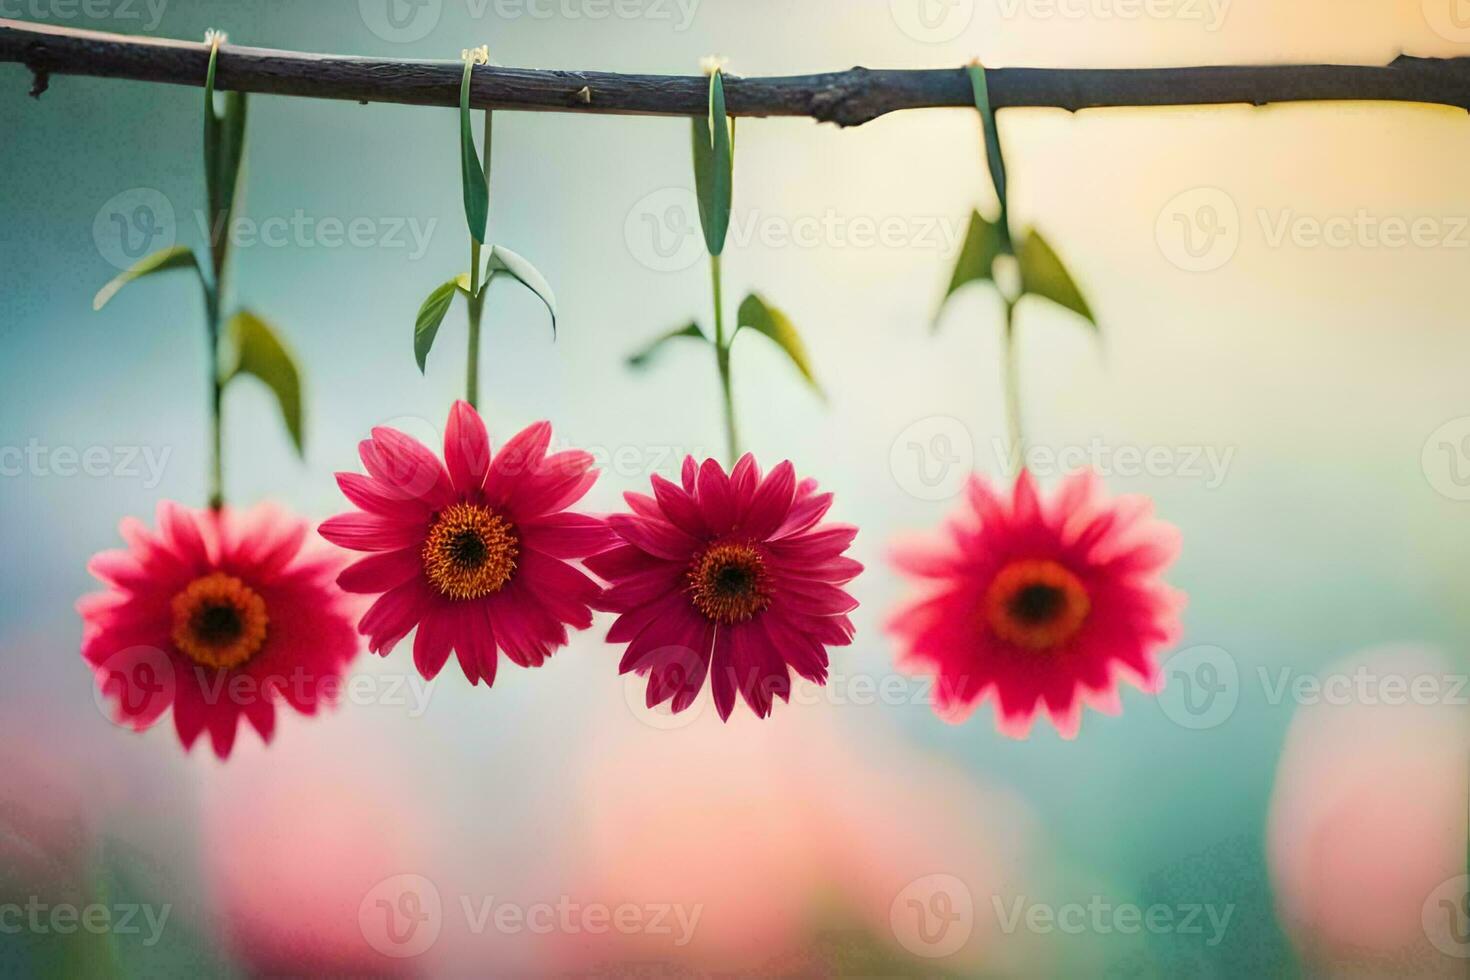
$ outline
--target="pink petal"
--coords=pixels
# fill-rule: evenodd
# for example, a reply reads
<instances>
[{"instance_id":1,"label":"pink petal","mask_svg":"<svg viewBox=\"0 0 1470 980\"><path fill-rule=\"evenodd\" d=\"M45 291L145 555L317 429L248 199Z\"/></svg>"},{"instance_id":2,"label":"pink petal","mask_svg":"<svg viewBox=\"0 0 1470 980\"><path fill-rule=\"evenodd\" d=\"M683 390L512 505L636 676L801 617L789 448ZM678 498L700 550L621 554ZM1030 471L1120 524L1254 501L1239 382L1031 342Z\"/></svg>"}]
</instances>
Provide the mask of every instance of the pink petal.
<instances>
[{"instance_id":1,"label":"pink petal","mask_svg":"<svg viewBox=\"0 0 1470 980\"><path fill-rule=\"evenodd\" d=\"M333 517L324 522L319 529L321 536L330 542L346 549L360 551L388 551L422 545L424 529L417 524L397 521L374 514L356 512Z\"/></svg>"},{"instance_id":2,"label":"pink petal","mask_svg":"<svg viewBox=\"0 0 1470 980\"><path fill-rule=\"evenodd\" d=\"M491 447L485 424L478 412L465 401L459 399L452 407L447 424L444 440L444 454L451 481L456 491L462 496L478 494L484 484L491 457Z\"/></svg>"}]
</instances>

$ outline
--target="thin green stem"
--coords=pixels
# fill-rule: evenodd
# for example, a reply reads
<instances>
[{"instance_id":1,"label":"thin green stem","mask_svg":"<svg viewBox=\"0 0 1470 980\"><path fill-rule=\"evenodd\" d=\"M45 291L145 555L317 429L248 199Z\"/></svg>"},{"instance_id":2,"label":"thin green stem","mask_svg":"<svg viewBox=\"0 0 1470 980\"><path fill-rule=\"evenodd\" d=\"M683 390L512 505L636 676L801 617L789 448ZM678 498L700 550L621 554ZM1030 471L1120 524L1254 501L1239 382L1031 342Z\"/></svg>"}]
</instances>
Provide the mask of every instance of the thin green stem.
<instances>
[{"instance_id":1,"label":"thin green stem","mask_svg":"<svg viewBox=\"0 0 1470 980\"><path fill-rule=\"evenodd\" d=\"M206 300L207 351L209 360L210 396L210 440L208 486L208 502L211 509L218 510L224 506L222 447L222 410L224 379L221 374L220 337L221 330L220 299L218 288L205 287Z\"/></svg>"},{"instance_id":2,"label":"thin green stem","mask_svg":"<svg viewBox=\"0 0 1470 980\"><path fill-rule=\"evenodd\" d=\"M730 361L730 344L733 340L733 335L727 338L724 326L721 258L717 255L711 255L715 332L715 351L722 392L722 400L728 456L728 465L733 466L740 454L740 447L734 405Z\"/></svg>"},{"instance_id":3,"label":"thin green stem","mask_svg":"<svg viewBox=\"0 0 1470 980\"><path fill-rule=\"evenodd\" d=\"M1019 361L1015 334L1014 301L1006 298L1004 325L1002 337L1003 382L1009 439L1009 463L1013 476L1017 475L1025 457L1025 444L1019 384Z\"/></svg>"},{"instance_id":4,"label":"thin green stem","mask_svg":"<svg viewBox=\"0 0 1470 980\"><path fill-rule=\"evenodd\" d=\"M469 328L466 375L466 401L478 411L480 344L484 298L481 280L482 258L482 244L471 237L471 295L469 301ZM492 113L487 110L484 115L484 131L483 170L486 178L487 196L491 166Z\"/></svg>"}]
</instances>

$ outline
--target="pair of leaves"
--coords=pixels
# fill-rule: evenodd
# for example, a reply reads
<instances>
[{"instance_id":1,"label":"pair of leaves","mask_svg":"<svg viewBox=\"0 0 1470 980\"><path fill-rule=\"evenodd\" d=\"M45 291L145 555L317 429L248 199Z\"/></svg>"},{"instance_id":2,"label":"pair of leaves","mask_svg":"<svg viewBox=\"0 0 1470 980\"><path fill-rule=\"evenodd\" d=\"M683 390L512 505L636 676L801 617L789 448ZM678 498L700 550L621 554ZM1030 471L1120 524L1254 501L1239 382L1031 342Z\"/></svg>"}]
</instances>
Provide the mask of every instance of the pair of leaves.
<instances>
[{"instance_id":1,"label":"pair of leaves","mask_svg":"<svg viewBox=\"0 0 1470 980\"><path fill-rule=\"evenodd\" d=\"M723 252L730 222L733 192L734 121L727 116L725 102L722 72L717 69L710 75L708 115L692 119L692 141L697 203L707 248L710 256L718 256Z\"/></svg>"},{"instance_id":2,"label":"pair of leaves","mask_svg":"<svg viewBox=\"0 0 1470 980\"><path fill-rule=\"evenodd\" d=\"M468 228L475 241L484 244L487 230L489 199L488 174L491 151L491 113L486 110L484 163L478 155L474 140L470 102L471 81L476 58L471 54L466 58L460 93L460 134L462 179L464 206Z\"/></svg>"},{"instance_id":3,"label":"pair of leaves","mask_svg":"<svg viewBox=\"0 0 1470 980\"><path fill-rule=\"evenodd\" d=\"M420 308L416 319L414 339L415 358L422 373L425 369L428 355L457 292L464 294L471 303L482 299L490 284L500 272L504 272L537 296L549 311L554 336L557 323L557 308L554 294L548 282L530 262L516 252L499 245L493 245L486 267L485 278L478 295L473 292L471 276L465 272L438 287L429 295Z\"/></svg>"},{"instance_id":4,"label":"pair of leaves","mask_svg":"<svg viewBox=\"0 0 1470 980\"><path fill-rule=\"evenodd\" d=\"M248 311L241 311L230 319L223 329L229 345L229 366L221 375L221 384L227 384L239 375L251 375L262 381L274 394L298 455L304 455L300 373L292 356L271 326L258 316ZM204 286L204 276L194 252L187 247L178 246L147 256L114 278L97 293L93 301L93 310L101 310L122 288L139 279L174 269L193 269ZM210 303L209 288L205 285L206 301Z\"/></svg>"},{"instance_id":5,"label":"pair of leaves","mask_svg":"<svg viewBox=\"0 0 1470 980\"><path fill-rule=\"evenodd\" d=\"M204 143L207 200L211 225L211 254L215 280L219 283L227 258L232 218L239 195L240 177L245 150L245 132L247 105L245 93L225 92L223 111L216 109L215 89L218 55L218 44L212 47L205 88Z\"/></svg>"},{"instance_id":6,"label":"pair of leaves","mask_svg":"<svg viewBox=\"0 0 1470 980\"><path fill-rule=\"evenodd\" d=\"M1088 304L1059 256L1039 232L1032 229L1024 235L1015 253L1019 268L1021 294L1040 296L1078 314L1096 327L1096 321ZM944 298L945 302L961 288L971 282L984 281L994 282L994 262L1008 252L1000 225L986 221L976 210L972 215L966 237Z\"/></svg>"},{"instance_id":7,"label":"pair of leaves","mask_svg":"<svg viewBox=\"0 0 1470 980\"><path fill-rule=\"evenodd\" d=\"M820 397L826 396L813 373L809 354L798 332L787 315L782 310L767 302L759 293L752 293L744 299L738 310L736 332L731 336L730 345L742 328L749 328L767 337L785 353L806 381ZM663 333L627 359L629 366L638 369L646 367L667 343L683 338L695 339L705 344L714 345L695 322Z\"/></svg>"}]
</instances>

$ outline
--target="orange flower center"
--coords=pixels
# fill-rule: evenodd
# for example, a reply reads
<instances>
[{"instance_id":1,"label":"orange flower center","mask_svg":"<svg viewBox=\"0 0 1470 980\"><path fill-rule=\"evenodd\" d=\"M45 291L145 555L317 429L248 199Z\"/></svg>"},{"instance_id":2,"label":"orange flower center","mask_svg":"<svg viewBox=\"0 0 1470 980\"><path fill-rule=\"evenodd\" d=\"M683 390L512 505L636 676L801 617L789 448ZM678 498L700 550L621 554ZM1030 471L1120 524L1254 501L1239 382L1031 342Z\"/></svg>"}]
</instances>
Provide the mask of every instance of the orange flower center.
<instances>
[{"instance_id":1,"label":"orange flower center","mask_svg":"<svg viewBox=\"0 0 1470 980\"><path fill-rule=\"evenodd\" d=\"M264 600L238 578L224 573L213 573L193 581L172 599L173 626L171 637L179 650L200 666L218 669L227 669L241 666L257 653L265 642L269 620Z\"/></svg>"},{"instance_id":2,"label":"orange flower center","mask_svg":"<svg viewBox=\"0 0 1470 980\"><path fill-rule=\"evenodd\" d=\"M770 604L769 583L762 555L753 545L742 543L722 543L709 547L691 567L688 573L690 598L696 608L712 621L725 624L747 621Z\"/></svg>"},{"instance_id":3,"label":"orange flower center","mask_svg":"<svg viewBox=\"0 0 1470 980\"><path fill-rule=\"evenodd\" d=\"M984 599L984 616L994 633L1002 639L1017 646L1034 651L1045 651L1060 647L1078 632L1090 612L1091 600L1083 584L1075 574L1057 562L1049 560L1016 560L1005 566L993 580Z\"/></svg>"},{"instance_id":4,"label":"orange flower center","mask_svg":"<svg viewBox=\"0 0 1470 980\"><path fill-rule=\"evenodd\" d=\"M430 530L422 551L422 560L425 573L431 584L443 595L457 601L477 599L500 591L512 577L519 554L519 540L510 523L489 509L478 505L456 503L440 512Z\"/></svg>"}]
</instances>

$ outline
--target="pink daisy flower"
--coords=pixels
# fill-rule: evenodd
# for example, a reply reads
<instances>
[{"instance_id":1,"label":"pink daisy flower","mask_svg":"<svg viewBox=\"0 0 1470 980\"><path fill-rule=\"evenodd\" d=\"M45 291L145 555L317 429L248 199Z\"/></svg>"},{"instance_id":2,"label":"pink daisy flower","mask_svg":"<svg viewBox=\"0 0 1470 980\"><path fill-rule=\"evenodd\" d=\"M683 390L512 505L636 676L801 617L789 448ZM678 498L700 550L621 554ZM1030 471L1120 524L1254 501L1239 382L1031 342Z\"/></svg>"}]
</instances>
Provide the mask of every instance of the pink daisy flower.
<instances>
[{"instance_id":1,"label":"pink daisy flower","mask_svg":"<svg viewBox=\"0 0 1470 980\"><path fill-rule=\"evenodd\" d=\"M681 487L656 475L652 479L653 496L631 493L624 495L633 513L612 516L609 522L623 544L587 561L589 569L611 582L603 607L621 614L607 636L610 643L628 643L619 671L648 677L647 703L650 708L671 699L674 713L689 708L709 675L716 706L722 721L733 711L737 689L756 716L769 717L775 697L790 701L790 669L817 684L825 684L828 664L826 646L850 644L854 629L847 615L858 604L842 587L862 570L860 563L843 556L858 530L850 525L818 523L831 505L832 494L817 494L815 480L797 481L792 463L783 461L765 477L749 453L727 474L715 460L684 459Z\"/></svg>"},{"instance_id":2,"label":"pink daisy flower","mask_svg":"<svg viewBox=\"0 0 1470 980\"><path fill-rule=\"evenodd\" d=\"M1125 678L1144 690L1157 691L1163 680L1153 655L1177 640L1184 596L1161 582L1160 573L1178 554L1178 530L1151 517L1151 501L1138 495L1105 500L1096 476L1088 470L1068 477L1049 504L1042 504L1030 473L1021 471L1010 500L1002 499L981 477L971 477L963 509L946 527L942 542L896 547L892 559L897 568L921 580L925 592L893 615L887 630L901 642L900 667L936 676L937 713L952 723L962 722L992 690L997 698L997 729L1010 737L1025 738L1037 712L1044 708L1063 737L1076 737L1084 703L1111 715L1120 712L1118 679Z\"/></svg>"},{"instance_id":3,"label":"pink daisy flower","mask_svg":"<svg viewBox=\"0 0 1470 980\"><path fill-rule=\"evenodd\" d=\"M85 622L81 653L95 671L100 701L112 699L115 719L139 732L152 726L170 706L179 739L186 749L207 729L216 755L226 759L234 743L239 718L244 715L267 743L272 738L278 701L306 715L336 698L343 673L360 648L344 598L331 582L343 563L334 553L304 551L310 525L264 505L242 514L230 509L193 511L166 500L158 505L156 534L132 517L121 522L120 531L129 548L98 553L87 566L109 589L81 598L77 607Z\"/></svg>"},{"instance_id":4,"label":"pink daisy flower","mask_svg":"<svg viewBox=\"0 0 1470 980\"><path fill-rule=\"evenodd\" d=\"M537 667L568 641L568 626L583 630L592 624L591 607L602 591L597 583L568 562L599 552L615 541L603 520L565 511L584 496L598 477L591 455L578 449L547 455L552 433L548 422L537 422L510 439L493 458L485 423L471 405L461 400L451 410L445 434L445 465L422 443L396 430L377 427L358 449L368 475L338 473L338 484L360 511L328 519L320 528L321 536L342 547L372 554L343 571L337 582L344 591L379 596L358 624L372 651L384 656L417 627L413 648L415 666L427 680L436 677L453 651L471 684L494 684L498 649L520 667Z\"/></svg>"}]
</instances>

